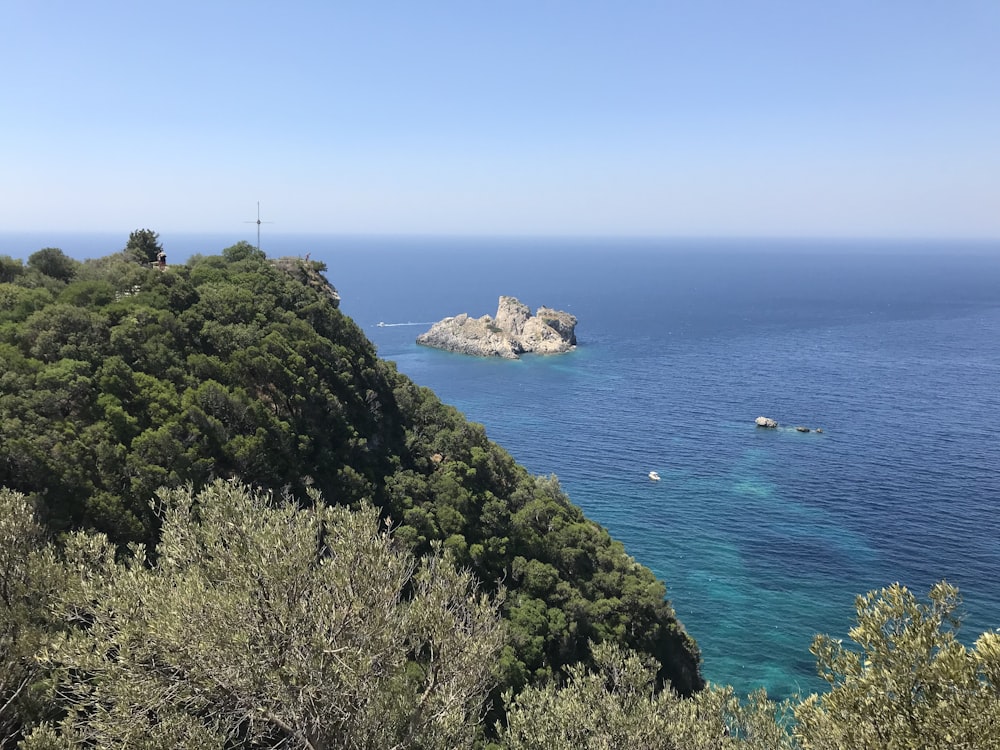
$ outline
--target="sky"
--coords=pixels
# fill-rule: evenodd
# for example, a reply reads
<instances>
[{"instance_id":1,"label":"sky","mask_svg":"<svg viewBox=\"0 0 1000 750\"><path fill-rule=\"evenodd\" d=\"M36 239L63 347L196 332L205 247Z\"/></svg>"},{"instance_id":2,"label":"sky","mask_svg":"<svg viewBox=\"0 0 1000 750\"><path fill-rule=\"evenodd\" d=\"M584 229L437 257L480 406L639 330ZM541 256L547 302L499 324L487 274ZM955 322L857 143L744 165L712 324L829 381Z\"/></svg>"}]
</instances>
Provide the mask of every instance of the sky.
<instances>
[{"instance_id":1,"label":"sky","mask_svg":"<svg viewBox=\"0 0 1000 750\"><path fill-rule=\"evenodd\" d=\"M282 233L627 236L756 236L1000 238L1000 1L774 0L460 1L187 2L0 0L0 230L14 231L227 232L260 215Z\"/></svg>"}]
</instances>

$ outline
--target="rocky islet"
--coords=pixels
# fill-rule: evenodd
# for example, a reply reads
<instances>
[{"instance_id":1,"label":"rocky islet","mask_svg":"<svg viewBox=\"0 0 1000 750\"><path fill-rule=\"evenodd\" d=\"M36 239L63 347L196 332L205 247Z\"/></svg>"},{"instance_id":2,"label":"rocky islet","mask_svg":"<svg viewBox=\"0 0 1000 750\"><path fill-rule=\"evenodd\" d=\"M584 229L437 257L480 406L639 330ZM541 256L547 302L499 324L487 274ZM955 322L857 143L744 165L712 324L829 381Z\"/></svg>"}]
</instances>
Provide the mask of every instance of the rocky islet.
<instances>
[{"instance_id":1,"label":"rocky islet","mask_svg":"<svg viewBox=\"0 0 1000 750\"><path fill-rule=\"evenodd\" d=\"M500 296L496 315L474 318L465 313L441 320L415 339L418 344L453 352L475 356L517 359L524 353L551 354L565 353L576 347L575 329L577 318L569 313L542 306L532 315L529 307L513 296Z\"/></svg>"}]
</instances>

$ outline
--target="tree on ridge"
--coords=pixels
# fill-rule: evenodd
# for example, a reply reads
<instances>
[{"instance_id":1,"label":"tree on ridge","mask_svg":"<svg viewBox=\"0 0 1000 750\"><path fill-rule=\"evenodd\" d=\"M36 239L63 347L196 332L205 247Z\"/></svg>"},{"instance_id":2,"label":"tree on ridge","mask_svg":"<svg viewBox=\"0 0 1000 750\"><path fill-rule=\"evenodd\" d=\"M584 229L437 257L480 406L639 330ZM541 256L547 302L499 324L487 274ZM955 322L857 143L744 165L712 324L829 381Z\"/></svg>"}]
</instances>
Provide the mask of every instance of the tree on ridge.
<instances>
[{"instance_id":1,"label":"tree on ridge","mask_svg":"<svg viewBox=\"0 0 1000 750\"><path fill-rule=\"evenodd\" d=\"M137 229L130 233L129 239L124 249L125 254L131 259L144 264L156 262L159 254L163 248L159 241L159 234L149 229Z\"/></svg>"}]
</instances>

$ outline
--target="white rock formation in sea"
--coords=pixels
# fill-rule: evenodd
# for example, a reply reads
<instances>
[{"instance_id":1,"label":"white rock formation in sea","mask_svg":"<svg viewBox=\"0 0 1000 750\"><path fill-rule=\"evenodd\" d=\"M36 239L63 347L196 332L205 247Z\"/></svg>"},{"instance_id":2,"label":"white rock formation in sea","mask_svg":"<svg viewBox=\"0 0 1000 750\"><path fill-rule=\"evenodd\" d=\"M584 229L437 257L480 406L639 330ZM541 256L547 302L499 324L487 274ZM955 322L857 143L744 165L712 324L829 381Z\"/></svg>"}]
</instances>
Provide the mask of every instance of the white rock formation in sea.
<instances>
[{"instance_id":1,"label":"white rock formation in sea","mask_svg":"<svg viewBox=\"0 0 1000 750\"><path fill-rule=\"evenodd\" d=\"M778 423L774 420L770 418L762 416L758 416L755 420L756 425L759 427L772 428L778 428Z\"/></svg>"},{"instance_id":2,"label":"white rock formation in sea","mask_svg":"<svg viewBox=\"0 0 1000 750\"><path fill-rule=\"evenodd\" d=\"M418 344L464 354L517 359L523 353L553 354L569 351L576 346L575 327L578 321L572 314L541 306L533 317L529 308L514 297L500 296L496 317L486 315L475 319L465 313L439 321L416 339Z\"/></svg>"}]
</instances>

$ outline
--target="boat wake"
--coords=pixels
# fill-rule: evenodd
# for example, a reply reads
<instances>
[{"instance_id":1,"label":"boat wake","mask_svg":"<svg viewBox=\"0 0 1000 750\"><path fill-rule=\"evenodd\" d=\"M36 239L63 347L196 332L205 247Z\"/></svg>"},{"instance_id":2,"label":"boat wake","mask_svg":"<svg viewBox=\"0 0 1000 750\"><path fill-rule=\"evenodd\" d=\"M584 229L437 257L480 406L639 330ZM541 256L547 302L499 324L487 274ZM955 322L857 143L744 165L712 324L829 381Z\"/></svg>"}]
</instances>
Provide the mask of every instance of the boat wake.
<instances>
[{"instance_id":1,"label":"boat wake","mask_svg":"<svg viewBox=\"0 0 1000 750\"><path fill-rule=\"evenodd\" d=\"M380 321L377 325L377 327L389 327L412 326L427 326L432 325L432 323L416 322L406 322L388 323Z\"/></svg>"}]
</instances>

